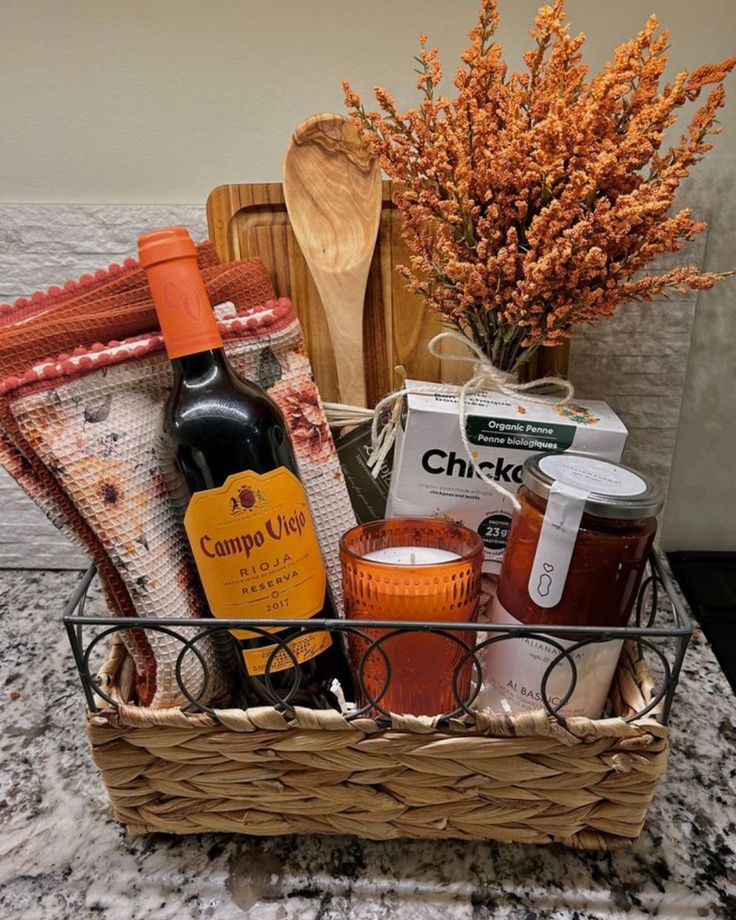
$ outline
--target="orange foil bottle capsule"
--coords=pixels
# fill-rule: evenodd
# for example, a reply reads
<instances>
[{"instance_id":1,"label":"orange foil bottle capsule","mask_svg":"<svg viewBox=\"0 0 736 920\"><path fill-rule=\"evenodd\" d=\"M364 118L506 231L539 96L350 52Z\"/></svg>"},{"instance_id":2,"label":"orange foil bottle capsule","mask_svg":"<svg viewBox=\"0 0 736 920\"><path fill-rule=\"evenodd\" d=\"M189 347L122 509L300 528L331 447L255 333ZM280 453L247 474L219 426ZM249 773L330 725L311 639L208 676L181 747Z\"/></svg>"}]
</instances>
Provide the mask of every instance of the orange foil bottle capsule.
<instances>
[{"instance_id":1,"label":"orange foil bottle capsule","mask_svg":"<svg viewBox=\"0 0 736 920\"><path fill-rule=\"evenodd\" d=\"M518 497L521 504L512 521L491 620L500 625L539 625L539 638L517 637L490 644L482 651L483 685L475 706L505 715L543 708L542 681L547 671L545 694L550 706L565 716L582 715L597 719L601 715L619 657L621 641L591 642L569 653L575 670L564 656L549 670L560 653L588 637L575 633L570 639L544 636L543 625L618 627L627 625L656 530L656 516L662 505L661 491L640 473L608 461L569 452L537 455L525 461Z\"/></svg>"}]
</instances>

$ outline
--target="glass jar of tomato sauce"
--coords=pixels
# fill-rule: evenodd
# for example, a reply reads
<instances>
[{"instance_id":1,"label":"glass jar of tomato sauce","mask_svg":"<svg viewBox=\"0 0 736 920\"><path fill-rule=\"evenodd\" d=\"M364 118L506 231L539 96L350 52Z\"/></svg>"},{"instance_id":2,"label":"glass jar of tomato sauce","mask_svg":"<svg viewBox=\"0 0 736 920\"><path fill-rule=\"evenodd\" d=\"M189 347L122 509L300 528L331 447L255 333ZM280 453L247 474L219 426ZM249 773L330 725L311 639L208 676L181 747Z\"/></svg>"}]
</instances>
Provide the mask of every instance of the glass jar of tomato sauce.
<instances>
[{"instance_id":1,"label":"glass jar of tomato sauce","mask_svg":"<svg viewBox=\"0 0 736 920\"><path fill-rule=\"evenodd\" d=\"M501 625L625 626L628 622L656 530L656 516L662 505L661 491L640 473L609 461L570 452L536 455L525 461L518 497L521 506L513 518L490 620ZM507 715L543 707L541 687L544 674L560 653L588 637L578 633L567 639L545 636L541 628L539 637L511 638L487 646L481 653L483 686L475 704L480 708ZM547 675L546 697L561 714L600 718L618 660L621 641L589 642L570 653L576 672L573 693L564 701L573 684L573 670L567 658L561 658Z\"/></svg>"}]
</instances>

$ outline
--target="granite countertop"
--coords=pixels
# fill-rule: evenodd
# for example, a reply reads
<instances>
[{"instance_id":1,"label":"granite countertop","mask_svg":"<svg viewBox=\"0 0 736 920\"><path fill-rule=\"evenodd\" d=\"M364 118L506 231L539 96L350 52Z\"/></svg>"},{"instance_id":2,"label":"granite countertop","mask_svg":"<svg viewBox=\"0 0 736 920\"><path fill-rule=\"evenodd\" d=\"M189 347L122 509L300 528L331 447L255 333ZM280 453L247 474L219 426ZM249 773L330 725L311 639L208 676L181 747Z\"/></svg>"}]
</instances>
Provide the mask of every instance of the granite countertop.
<instances>
[{"instance_id":1,"label":"granite countertop","mask_svg":"<svg viewBox=\"0 0 736 920\"><path fill-rule=\"evenodd\" d=\"M683 919L736 917L736 717L734 697L703 636L697 631L686 659L674 707L670 766L656 793L645 830L635 847L611 853L578 853L561 848L444 841L369 842L346 837L266 838L208 835L180 838L155 835L130 839L113 819L104 788L91 760L83 727L84 702L61 621L61 610L79 575L73 572L1 572L0 738L0 917L45 920L55 918L123 920L251 917L260 920L484 920L488 918L614 918L651 916ZM102 613L104 608L97 593L87 609Z\"/></svg>"}]
</instances>

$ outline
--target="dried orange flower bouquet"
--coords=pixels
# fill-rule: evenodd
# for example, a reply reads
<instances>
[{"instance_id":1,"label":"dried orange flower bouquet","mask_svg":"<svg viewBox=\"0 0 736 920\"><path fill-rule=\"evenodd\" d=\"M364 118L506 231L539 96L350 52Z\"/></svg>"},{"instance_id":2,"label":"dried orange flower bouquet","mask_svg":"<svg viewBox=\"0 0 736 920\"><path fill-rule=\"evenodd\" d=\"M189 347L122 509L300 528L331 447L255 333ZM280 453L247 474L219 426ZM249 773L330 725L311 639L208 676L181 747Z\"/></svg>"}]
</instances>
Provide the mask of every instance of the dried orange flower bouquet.
<instances>
[{"instance_id":1,"label":"dried orange flower bouquet","mask_svg":"<svg viewBox=\"0 0 736 920\"><path fill-rule=\"evenodd\" d=\"M554 345L571 336L574 326L610 316L618 305L632 300L647 301L674 289L711 287L724 274L699 272L695 266L680 266L656 275L642 272L656 254L676 251L706 227L687 210L671 211L677 188L692 166L711 148L706 138L718 131L715 114L724 101L723 79L736 63L735 58L680 74L661 87L668 37L652 16L637 37L621 45L600 73L590 78L581 54L585 35L570 36L562 0L540 9L531 33L536 46L524 56L526 71L509 73L494 35L498 22L497 0L485 0L453 82L458 94L451 98L436 95L442 74L437 48L429 48L422 34L417 85L423 96L418 107L400 114L390 93L378 86L374 91L382 112L368 112L346 81L346 102L367 143L389 177L403 184L395 196L411 258L401 269L410 286L450 323L478 344L500 370L513 370L541 345ZM684 103L698 99L706 86L712 88L675 146L663 151L663 137Z\"/></svg>"}]
</instances>

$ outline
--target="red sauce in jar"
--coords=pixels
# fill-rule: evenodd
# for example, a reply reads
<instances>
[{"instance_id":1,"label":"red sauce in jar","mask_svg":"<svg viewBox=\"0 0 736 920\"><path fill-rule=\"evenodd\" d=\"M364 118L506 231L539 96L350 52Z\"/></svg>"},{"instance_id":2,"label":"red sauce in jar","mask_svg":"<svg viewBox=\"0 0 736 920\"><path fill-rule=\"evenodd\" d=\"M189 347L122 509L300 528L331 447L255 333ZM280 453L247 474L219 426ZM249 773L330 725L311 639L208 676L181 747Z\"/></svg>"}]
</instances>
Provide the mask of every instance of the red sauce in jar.
<instances>
[{"instance_id":1,"label":"red sauce in jar","mask_svg":"<svg viewBox=\"0 0 736 920\"><path fill-rule=\"evenodd\" d=\"M498 589L490 619L500 625L581 626L618 627L627 625L656 531L656 513L662 505L658 489L635 472L612 462L571 453L533 456L524 463L523 484L517 493L520 505L513 518L503 562ZM543 629L535 636L515 636L490 644L481 651L483 684L475 705L500 713L512 714L541 708L545 701L541 691L545 673L547 702L563 715L600 717L614 673L621 645L620 640L590 642L587 634L545 637ZM559 655L579 641L585 642L566 658Z\"/></svg>"},{"instance_id":2,"label":"red sauce in jar","mask_svg":"<svg viewBox=\"0 0 736 920\"><path fill-rule=\"evenodd\" d=\"M656 532L656 517L616 520L583 513L560 603L551 608L544 608L535 603L529 595L528 583L548 502L522 485L517 495L521 504L512 521L497 593L499 601L520 622L561 625L623 626L627 624L638 591L647 557Z\"/></svg>"}]
</instances>

